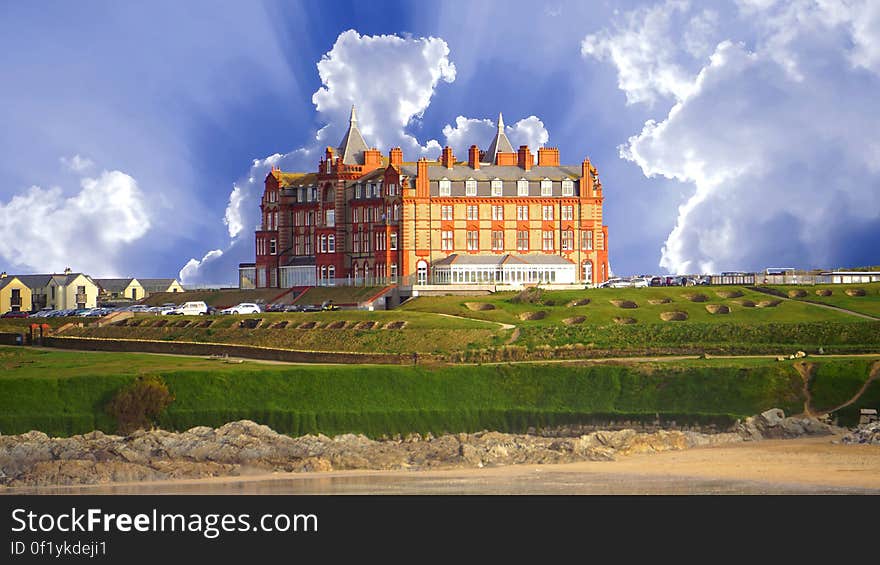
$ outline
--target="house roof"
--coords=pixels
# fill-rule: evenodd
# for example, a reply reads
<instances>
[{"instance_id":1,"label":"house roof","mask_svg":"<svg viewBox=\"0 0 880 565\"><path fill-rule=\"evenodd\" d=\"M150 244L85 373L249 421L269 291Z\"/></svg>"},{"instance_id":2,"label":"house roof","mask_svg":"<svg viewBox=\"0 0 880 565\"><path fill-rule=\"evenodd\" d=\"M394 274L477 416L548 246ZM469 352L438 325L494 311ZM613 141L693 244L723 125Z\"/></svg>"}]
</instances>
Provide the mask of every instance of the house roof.
<instances>
[{"instance_id":1,"label":"house roof","mask_svg":"<svg viewBox=\"0 0 880 565\"><path fill-rule=\"evenodd\" d=\"M108 292L121 292L127 288L132 281L137 280L133 278L101 278L99 279L94 279L98 286Z\"/></svg>"},{"instance_id":2,"label":"house roof","mask_svg":"<svg viewBox=\"0 0 880 565\"><path fill-rule=\"evenodd\" d=\"M553 265L570 266L574 264L562 256L547 254L521 254L517 255L511 254L498 255L494 254L490 255L468 255L452 254L447 257L433 263L433 267L442 266L490 266L513 265Z\"/></svg>"},{"instance_id":3,"label":"house roof","mask_svg":"<svg viewBox=\"0 0 880 565\"><path fill-rule=\"evenodd\" d=\"M356 110L352 105L349 127L338 148L338 154L342 159L342 163L353 165L357 164L364 165L364 157L363 153L368 147L357 126Z\"/></svg>"},{"instance_id":4,"label":"house roof","mask_svg":"<svg viewBox=\"0 0 880 565\"><path fill-rule=\"evenodd\" d=\"M317 180L317 173L299 173L279 172L279 185L283 188L297 187L315 184Z\"/></svg>"},{"instance_id":5,"label":"house roof","mask_svg":"<svg viewBox=\"0 0 880 565\"><path fill-rule=\"evenodd\" d=\"M481 160L487 163L494 163L496 158L497 153L501 152L512 153L516 152L509 140L504 132L504 125L502 113L499 114L497 125L497 131L495 136L487 149L484 153Z\"/></svg>"},{"instance_id":6,"label":"house roof","mask_svg":"<svg viewBox=\"0 0 880 565\"><path fill-rule=\"evenodd\" d=\"M12 283L13 281L17 281L25 286L29 286L27 284L20 280L20 277L13 275L7 275L6 277L0 278L0 289L4 288L8 285Z\"/></svg>"},{"instance_id":7,"label":"house roof","mask_svg":"<svg viewBox=\"0 0 880 565\"><path fill-rule=\"evenodd\" d=\"M453 181L463 181L469 179L480 181L490 181L496 179L511 181L516 181L523 178L530 181L539 181L546 178L555 181L559 181L567 179L579 181L581 174L580 166L536 166L527 171L515 165L483 165L478 169L473 169L466 164L454 164L452 168L448 168L438 163L428 163L428 174L429 180L447 179ZM413 176L417 176L417 166L403 165L400 172Z\"/></svg>"},{"instance_id":8,"label":"house roof","mask_svg":"<svg viewBox=\"0 0 880 565\"><path fill-rule=\"evenodd\" d=\"M91 282L97 284L91 277L82 273L70 273L68 274L41 274L19 275L14 275L30 288L45 287L53 280L58 284L62 286L66 286L72 282L78 277L83 276Z\"/></svg>"},{"instance_id":9,"label":"house roof","mask_svg":"<svg viewBox=\"0 0 880 565\"><path fill-rule=\"evenodd\" d=\"M178 281L173 278L144 278L138 280L144 289L149 292L164 292L173 284Z\"/></svg>"}]
</instances>

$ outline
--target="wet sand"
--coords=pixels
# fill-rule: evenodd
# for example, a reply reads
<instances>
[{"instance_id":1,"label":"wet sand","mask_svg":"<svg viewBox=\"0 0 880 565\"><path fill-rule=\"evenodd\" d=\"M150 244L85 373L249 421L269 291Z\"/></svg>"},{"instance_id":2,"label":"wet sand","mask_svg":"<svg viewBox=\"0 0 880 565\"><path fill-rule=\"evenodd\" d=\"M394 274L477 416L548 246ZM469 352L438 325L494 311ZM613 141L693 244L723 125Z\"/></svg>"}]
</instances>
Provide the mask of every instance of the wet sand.
<instances>
[{"instance_id":1,"label":"wet sand","mask_svg":"<svg viewBox=\"0 0 880 565\"><path fill-rule=\"evenodd\" d=\"M206 479L64 487L16 488L0 490L0 494L422 494L836 494L880 494L880 446L835 444L827 436L792 440L770 440L620 457L615 461L587 462L553 465L517 465L477 469L457 469L426 471L348 471L258 474Z\"/></svg>"}]
</instances>

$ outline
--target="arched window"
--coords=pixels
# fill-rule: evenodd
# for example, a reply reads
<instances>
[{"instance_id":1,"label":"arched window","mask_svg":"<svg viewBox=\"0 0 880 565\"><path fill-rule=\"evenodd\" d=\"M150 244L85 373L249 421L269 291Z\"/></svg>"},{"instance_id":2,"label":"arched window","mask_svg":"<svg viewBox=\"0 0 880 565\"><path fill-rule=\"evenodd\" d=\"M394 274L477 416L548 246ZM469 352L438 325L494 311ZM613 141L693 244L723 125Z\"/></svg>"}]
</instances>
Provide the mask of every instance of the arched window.
<instances>
[{"instance_id":1,"label":"arched window","mask_svg":"<svg viewBox=\"0 0 880 565\"><path fill-rule=\"evenodd\" d=\"M327 236L327 250L330 254L335 252L335 235L331 234Z\"/></svg>"},{"instance_id":2,"label":"arched window","mask_svg":"<svg viewBox=\"0 0 880 565\"><path fill-rule=\"evenodd\" d=\"M333 187L328 185L325 189L324 194L324 201L327 202L333 202L335 199L335 191Z\"/></svg>"},{"instance_id":3,"label":"arched window","mask_svg":"<svg viewBox=\"0 0 880 565\"><path fill-rule=\"evenodd\" d=\"M335 267L334 265L330 265L327 269L328 277L328 281L330 285L334 285L335 273Z\"/></svg>"},{"instance_id":4,"label":"arched window","mask_svg":"<svg viewBox=\"0 0 880 565\"><path fill-rule=\"evenodd\" d=\"M320 253L326 253L327 251L327 236L322 234L320 237Z\"/></svg>"},{"instance_id":5,"label":"arched window","mask_svg":"<svg viewBox=\"0 0 880 565\"><path fill-rule=\"evenodd\" d=\"M591 284L593 281L593 266L591 261L584 261L582 268L582 272L583 282L586 284Z\"/></svg>"},{"instance_id":6,"label":"arched window","mask_svg":"<svg viewBox=\"0 0 880 565\"><path fill-rule=\"evenodd\" d=\"M396 202L393 206L393 220L395 221L399 221L400 219L400 207Z\"/></svg>"}]
</instances>

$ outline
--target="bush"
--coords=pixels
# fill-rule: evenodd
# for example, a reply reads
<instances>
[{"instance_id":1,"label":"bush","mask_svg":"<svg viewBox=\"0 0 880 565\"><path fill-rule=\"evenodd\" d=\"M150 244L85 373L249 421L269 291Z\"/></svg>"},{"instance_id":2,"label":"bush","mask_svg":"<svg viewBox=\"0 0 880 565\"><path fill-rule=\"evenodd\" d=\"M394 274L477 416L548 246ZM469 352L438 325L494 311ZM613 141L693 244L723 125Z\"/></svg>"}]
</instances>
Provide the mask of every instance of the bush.
<instances>
[{"instance_id":1,"label":"bush","mask_svg":"<svg viewBox=\"0 0 880 565\"><path fill-rule=\"evenodd\" d=\"M120 389L109 402L106 408L107 412L116 419L118 432L122 434L128 434L136 430L150 428L169 405L173 402L174 398L161 378L157 376L140 376L133 382Z\"/></svg>"}]
</instances>

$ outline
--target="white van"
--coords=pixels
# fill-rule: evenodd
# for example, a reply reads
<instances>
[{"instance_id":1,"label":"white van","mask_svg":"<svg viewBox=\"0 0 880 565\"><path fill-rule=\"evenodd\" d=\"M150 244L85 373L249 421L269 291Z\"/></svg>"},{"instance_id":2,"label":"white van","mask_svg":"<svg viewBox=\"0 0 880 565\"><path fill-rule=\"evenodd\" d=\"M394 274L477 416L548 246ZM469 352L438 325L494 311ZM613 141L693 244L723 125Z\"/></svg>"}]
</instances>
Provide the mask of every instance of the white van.
<instances>
[{"instance_id":1,"label":"white van","mask_svg":"<svg viewBox=\"0 0 880 565\"><path fill-rule=\"evenodd\" d=\"M208 311L208 307L204 301L195 301L193 302L187 302L171 311L167 314L176 315L206 315Z\"/></svg>"}]
</instances>

